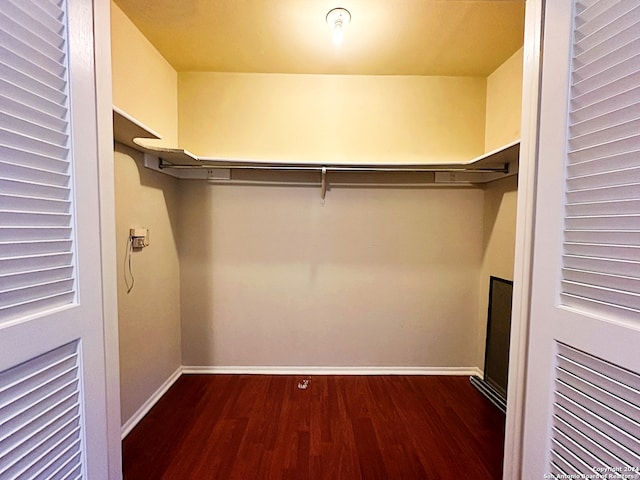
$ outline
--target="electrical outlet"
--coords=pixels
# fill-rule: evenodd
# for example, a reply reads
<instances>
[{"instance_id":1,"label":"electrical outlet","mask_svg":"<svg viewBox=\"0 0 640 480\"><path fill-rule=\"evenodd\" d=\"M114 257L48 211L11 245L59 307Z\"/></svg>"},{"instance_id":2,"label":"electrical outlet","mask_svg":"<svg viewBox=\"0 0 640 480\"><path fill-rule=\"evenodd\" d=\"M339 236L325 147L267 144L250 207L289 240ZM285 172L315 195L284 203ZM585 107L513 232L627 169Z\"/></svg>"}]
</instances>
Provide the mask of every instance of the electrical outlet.
<instances>
[{"instance_id":1,"label":"electrical outlet","mask_svg":"<svg viewBox=\"0 0 640 480\"><path fill-rule=\"evenodd\" d=\"M149 232L147 228L131 228L129 233L130 233L131 244L133 249L141 249L149 245Z\"/></svg>"},{"instance_id":2,"label":"electrical outlet","mask_svg":"<svg viewBox=\"0 0 640 480\"><path fill-rule=\"evenodd\" d=\"M145 241L144 237L132 237L132 247L135 249L140 249L144 248L145 244L144 241Z\"/></svg>"}]
</instances>

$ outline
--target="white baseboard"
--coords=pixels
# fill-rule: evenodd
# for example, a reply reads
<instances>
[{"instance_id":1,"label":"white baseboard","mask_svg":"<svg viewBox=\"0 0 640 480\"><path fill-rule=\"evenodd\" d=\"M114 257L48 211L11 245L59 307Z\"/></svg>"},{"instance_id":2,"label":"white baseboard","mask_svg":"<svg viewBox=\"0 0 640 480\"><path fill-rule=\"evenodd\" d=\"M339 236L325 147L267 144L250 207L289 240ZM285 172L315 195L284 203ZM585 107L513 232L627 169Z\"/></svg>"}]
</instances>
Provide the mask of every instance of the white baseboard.
<instances>
[{"instance_id":1,"label":"white baseboard","mask_svg":"<svg viewBox=\"0 0 640 480\"><path fill-rule=\"evenodd\" d=\"M463 376L480 375L481 371L476 367L325 367L309 366L305 367L297 366L182 366L182 373L187 374L243 374L266 375L448 375Z\"/></svg>"},{"instance_id":2,"label":"white baseboard","mask_svg":"<svg viewBox=\"0 0 640 480\"><path fill-rule=\"evenodd\" d=\"M179 367L151 396L124 424L121 429L121 438L124 439L131 431L143 418L176 381L183 373L183 368Z\"/></svg>"},{"instance_id":3,"label":"white baseboard","mask_svg":"<svg viewBox=\"0 0 640 480\"><path fill-rule=\"evenodd\" d=\"M124 439L178 379L183 374L238 374L261 375L436 375L467 376L476 375L482 377L482 371L476 367L325 367L309 366L305 367L295 366L183 366L178 368L126 422L121 429L121 438Z\"/></svg>"}]
</instances>

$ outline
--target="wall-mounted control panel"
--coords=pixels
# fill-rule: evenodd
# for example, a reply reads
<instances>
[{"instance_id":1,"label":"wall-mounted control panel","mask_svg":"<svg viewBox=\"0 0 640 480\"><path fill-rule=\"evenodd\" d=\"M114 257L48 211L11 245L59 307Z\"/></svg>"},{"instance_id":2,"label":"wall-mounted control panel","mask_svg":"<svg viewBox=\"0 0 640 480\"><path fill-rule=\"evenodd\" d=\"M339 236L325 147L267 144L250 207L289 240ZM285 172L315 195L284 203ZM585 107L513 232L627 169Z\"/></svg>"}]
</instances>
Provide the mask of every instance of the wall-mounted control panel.
<instances>
[{"instance_id":1,"label":"wall-mounted control panel","mask_svg":"<svg viewBox=\"0 0 640 480\"><path fill-rule=\"evenodd\" d=\"M142 249L147 246L149 246L149 232L147 228L131 228L129 234L130 232L130 237L131 245L133 249Z\"/></svg>"}]
</instances>

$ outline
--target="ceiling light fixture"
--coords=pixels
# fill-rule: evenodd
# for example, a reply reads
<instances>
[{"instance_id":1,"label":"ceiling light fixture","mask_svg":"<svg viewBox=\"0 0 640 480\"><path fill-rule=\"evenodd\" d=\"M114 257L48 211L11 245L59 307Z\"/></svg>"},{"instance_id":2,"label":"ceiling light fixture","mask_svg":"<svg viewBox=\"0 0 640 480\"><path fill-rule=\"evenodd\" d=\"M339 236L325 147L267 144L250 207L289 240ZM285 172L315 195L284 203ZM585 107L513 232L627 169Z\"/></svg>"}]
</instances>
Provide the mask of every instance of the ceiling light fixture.
<instances>
[{"instance_id":1,"label":"ceiling light fixture","mask_svg":"<svg viewBox=\"0 0 640 480\"><path fill-rule=\"evenodd\" d=\"M333 29L332 38L333 41L336 46L340 46L343 41L343 28L349 24L351 20L351 15L349 11L343 8L334 8L327 13L326 20L327 24Z\"/></svg>"}]
</instances>

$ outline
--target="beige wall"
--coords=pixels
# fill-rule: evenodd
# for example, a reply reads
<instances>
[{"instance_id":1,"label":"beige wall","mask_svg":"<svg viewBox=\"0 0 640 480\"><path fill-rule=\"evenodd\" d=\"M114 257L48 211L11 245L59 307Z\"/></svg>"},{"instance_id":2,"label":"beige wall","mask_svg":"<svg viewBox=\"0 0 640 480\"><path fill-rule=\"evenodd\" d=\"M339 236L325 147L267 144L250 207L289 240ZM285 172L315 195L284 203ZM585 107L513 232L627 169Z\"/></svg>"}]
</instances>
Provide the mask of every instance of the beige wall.
<instances>
[{"instance_id":1,"label":"beige wall","mask_svg":"<svg viewBox=\"0 0 640 480\"><path fill-rule=\"evenodd\" d=\"M484 363L487 315L488 311L489 277L495 276L513 281L513 276L515 249L515 235L517 200L517 175L507 178L489 183L485 186L482 255L479 294L479 321L478 352L477 365L482 367Z\"/></svg>"},{"instance_id":2,"label":"beige wall","mask_svg":"<svg viewBox=\"0 0 640 480\"><path fill-rule=\"evenodd\" d=\"M142 154L116 143L114 155L118 273L118 300L120 352L121 412L124 425L181 365L179 265L175 235L178 200L178 181L172 178L144 168ZM116 5L112 2L112 40L113 94L114 104L160 133L173 147L177 139L177 74L140 33ZM124 258L128 233L130 227L147 227L150 231L151 245L132 257L136 286L127 296L123 278Z\"/></svg>"},{"instance_id":3,"label":"beige wall","mask_svg":"<svg viewBox=\"0 0 640 480\"><path fill-rule=\"evenodd\" d=\"M477 296L482 244L482 189L331 189L323 206L318 188L220 186L194 181L181 181L179 206L182 313L183 365L192 366L378 366L449 367L475 366Z\"/></svg>"},{"instance_id":4,"label":"beige wall","mask_svg":"<svg viewBox=\"0 0 640 480\"><path fill-rule=\"evenodd\" d=\"M177 73L141 33L116 4L111 1L111 25L113 92L113 104L161 135L162 139L157 144L176 148L178 128L177 95Z\"/></svg>"},{"instance_id":5,"label":"beige wall","mask_svg":"<svg viewBox=\"0 0 640 480\"><path fill-rule=\"evenodd\" d=\"M480 366L484 366L484 359L489 287L489 277L493 275L509 280L513 280L517 194L517 176L489 183L485 186L484 207L482 263L480 276L478 356L477 361ZM490 151L520 138L523 50L521 49L488 77L487 87L486 139L485 150Z\"/></svg>"},{"instance_id":6,"label":"beige wall","mask_svg":"<svg viewBox=\"0 0 640 480\"><path fill-rule=\"evenodd\" d=\"M335 189L329 192L326 205L321 205L318 188L216 186L184 180L181 184L179 245L181 267L183 364L191 366L364 366L467 367L476 365L478 281L482 259L482 189ZM484 151L485 79L440 77L382 77L256 74L179 73L179 138L182 146L198 154L210 156L326 162L411 162L468 160Z\"/></svg>"},{"instance_id":7,"label":"beige wall","mask_svg":"<svg viewBox=\"0 0 640 480\"><path fill-rule=\"evenodd\" d=\"M179 138L181 146L199 155L240 158L321 162L407 162L439 162L467 160L483 153L486 82L485 78L452 77L358 76L209 73L179 73Z\"/></svg>"},{"instance_id":8,"label":"beige wall","mask_svg":"<svg viewBox=\"0 0 640 480\"><path fill-rule=\"evenodd\" d=\"M175 179L147 169L143 166L142 154L120 144L116 144L115 160L116 228L117 240L121 397L122 420L124 424L181 365L180 316L180 273L176 240L178 207L178 186ZM133 227L147 227L150 233L150 245L141 251L132 253L132 268L136 283L131 293L127 294L124 280L125 258L128 230Z\"/></svg>"},{"instance_id":9,"label":"beige wall","mask_svg":"<svg viewBox=\"0 0 640 480\"><path fill-rule=\"evenodd\" d=\"M491 151L520 138L520 129L522 94L523 48L521 48L487 78L486 103L485 152Z\"/></svg>"}]
</instances>

